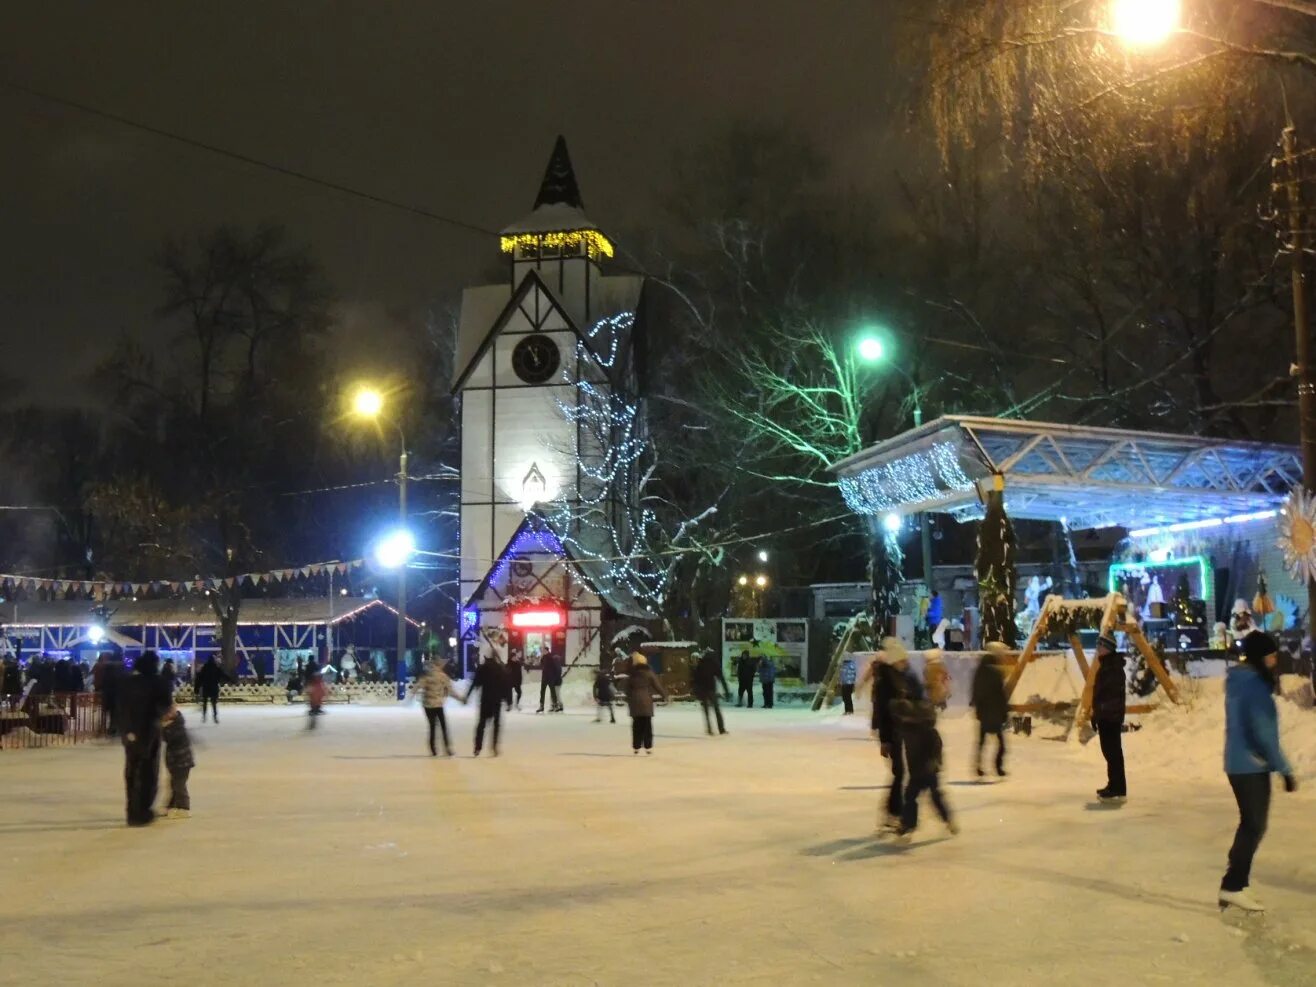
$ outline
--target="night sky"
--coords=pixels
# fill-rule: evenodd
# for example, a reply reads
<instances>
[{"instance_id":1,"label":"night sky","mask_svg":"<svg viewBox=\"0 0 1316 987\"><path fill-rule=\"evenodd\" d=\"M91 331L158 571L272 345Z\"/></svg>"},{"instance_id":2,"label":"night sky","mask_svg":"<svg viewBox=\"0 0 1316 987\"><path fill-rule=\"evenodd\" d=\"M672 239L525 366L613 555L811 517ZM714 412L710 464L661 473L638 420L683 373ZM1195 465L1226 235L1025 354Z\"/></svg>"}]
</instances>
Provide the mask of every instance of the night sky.
<instances>
[{"instance_id":1,"label":"night sky","mask_svg":"<svg viewBox=\"0 0 1316 987\"><path fill-rule=\"evenodd\" d=\"M11 6L0 42L1 78L495 231L529 210L555 134L568 139L590 216L620 235L651 222L675 151L740 118L785 123L816 134L848 182L890 169L898 151L884 138L891 83L890 19L903 0L718 0L574 2L280 2L249 0L86 3L65 1ZM348 197L0 87L5 151L0 157L3 233L0 243L0 370L27 383L24 400L84 400L82 377L120 330L149 322L159 284L147 260L163 238L220 224L282 223L322 261L341 304L338 348L344 358L389 349L396 322L444 291L477 279L496 255L496 240Z\"/></svg>"}]
</instances>

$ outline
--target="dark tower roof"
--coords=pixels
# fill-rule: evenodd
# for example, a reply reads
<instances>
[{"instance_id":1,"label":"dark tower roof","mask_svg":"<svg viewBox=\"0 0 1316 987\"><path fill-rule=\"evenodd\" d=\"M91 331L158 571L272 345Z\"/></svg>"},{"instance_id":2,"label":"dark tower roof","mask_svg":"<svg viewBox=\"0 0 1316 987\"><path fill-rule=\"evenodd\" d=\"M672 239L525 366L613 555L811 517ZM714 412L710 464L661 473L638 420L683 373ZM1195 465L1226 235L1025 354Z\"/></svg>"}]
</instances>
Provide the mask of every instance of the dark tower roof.
<instances>
[{"instance_id":1,"label":"dark tower roof","mask_svg":"<svg viewBox=\"0 0 1316 987\"><path fill-rule=\"evenodd\" d=\"M544 205L563 204L582 210L583 203L564 137L559 135L554 146L540 189L534 204L535 210Z\"/></svg>"}]
</instances>

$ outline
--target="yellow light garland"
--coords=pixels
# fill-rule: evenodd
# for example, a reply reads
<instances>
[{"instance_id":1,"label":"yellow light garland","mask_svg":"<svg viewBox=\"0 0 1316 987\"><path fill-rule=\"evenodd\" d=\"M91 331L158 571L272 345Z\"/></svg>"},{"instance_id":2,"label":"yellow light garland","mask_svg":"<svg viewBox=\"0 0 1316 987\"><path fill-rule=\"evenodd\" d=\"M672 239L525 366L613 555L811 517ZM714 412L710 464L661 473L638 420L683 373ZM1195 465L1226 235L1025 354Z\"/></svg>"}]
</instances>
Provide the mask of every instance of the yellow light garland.
<instances>
[{"instance_id":1,"label":"yellow light garland","mask_svg":"<svg viewBox=\"0 0 1316 987\"><path fill-rule=\"evenodd\" d=\"M538 233L503 234L500 239L501 250L505 253L512 253L519 247L535 247L559 249L564 247L583 246L590 257L596 259L601 256L611 258L614 254L613 244L601 233L593 229Z\"/></svg>"}]
</instances>

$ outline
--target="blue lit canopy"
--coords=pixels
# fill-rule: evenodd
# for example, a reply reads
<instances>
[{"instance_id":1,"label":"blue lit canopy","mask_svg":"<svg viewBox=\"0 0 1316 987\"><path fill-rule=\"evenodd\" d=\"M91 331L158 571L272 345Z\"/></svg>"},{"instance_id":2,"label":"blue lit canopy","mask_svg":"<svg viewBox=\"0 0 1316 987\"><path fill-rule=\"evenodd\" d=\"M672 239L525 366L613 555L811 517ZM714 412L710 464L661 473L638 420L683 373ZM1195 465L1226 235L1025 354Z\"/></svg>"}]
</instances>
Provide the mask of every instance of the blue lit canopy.
<instances>
[{"instance_id":1,"label":"blue lit canopy","mask_svg":"<svg viewBox=\"0 0 1316 987\"><path fill-rule=\"evenodd\" d=\"M1300 483L1302 471L1298 447L1149 432L963 416L946 416L886 440L833 465L849 507L861 514L944 512L962 521L982 516L979 483L997 473L1004 477L1006 510L1015 519L1065 521L1075 529L1119 526L1134 528L1232 517L1278 508L1290 488Z\"/></svg>"}]
</instances>

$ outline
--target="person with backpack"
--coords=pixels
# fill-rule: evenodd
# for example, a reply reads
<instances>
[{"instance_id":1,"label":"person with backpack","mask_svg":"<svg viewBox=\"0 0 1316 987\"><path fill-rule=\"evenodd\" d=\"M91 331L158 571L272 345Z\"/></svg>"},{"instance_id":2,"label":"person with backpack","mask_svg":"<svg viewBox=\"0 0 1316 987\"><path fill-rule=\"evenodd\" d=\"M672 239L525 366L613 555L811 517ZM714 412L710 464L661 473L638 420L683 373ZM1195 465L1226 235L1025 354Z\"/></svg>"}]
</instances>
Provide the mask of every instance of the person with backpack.
<instances>
[{"instance_id":1,"label":"person with backpack","mask_svg":"<svg viewBox=\"0 0 1316 987\"><path fill-rule=\"evenodd\" d=\"M661 696L664 701L668 696L659 679L649 666L646 656L637 652L632 656L630 673L627 680L626 691L629 711L632 718L632 737L633 755L638 755L642 746L647 756L652 754L653 738L654 695Z\"/></svg>"},{"instance_id":2,"label":"person with backpack","mask_svg":"<svg viewBox=\"0 0 1316 987\"><path fill-rule=\"evenodd\" d=\"M1228 867L1219 888L1218 903L1222 909L1232 906L1251 912L1264 912L1264 907L1249 888L1252 861L1267 828L1271 794L1271 774L1281 775L1286 793L1298 789L1292 768L1279 745L1278 715L1273 696L1277 679L1278 647L1272 635L1254 630L1242 640L1243 661L1226 672L1225 703L1226 716L1224 766L1239 812L1239 821L1228 857Z\"/></svg>"},{"instance_id":3,"label":"person with backpack","mask_svg":"<svg viewBox=\"0 0 1316 987\"><path fill-rule=\"evenodd\" d=\"M428 726L428 745L432 756L437 756L436 735L436 725L441 729L444 748L447 756L451 757L453 753L450 742L444 709L444 704L452 690L452 682L438 661L432 659L427 661L422 675L417 683L417 689L425 714Z\"/></svg>"},{"instance_id":4,"label":"person with backpack","mask_svg":"<svg viewBox=\"0 0 1316 987\"><path fill-rule=\"evenodd\" d=\"M1004 765L1006 750L1004 737L1008 711L1008 700L1005 692L1004 679L1000 664L1008 650L1003 643L992 641L985 646L985 654L977 666L972 684L971 705L975 712L979 727L975 758L975 773L978 778L985 778L985 772L982 766L982 756L988 735L997 739L995 769L998 777L1006 777Z\"/></svg>"},{"instance_id":5,"label":"person with backpack","mask_svg":"<svg viewBox=\"0 0 1316 987\"><path fill-rule=\"evenodd\" d=\"M938 698L945 687L944 667L935 654L927 661L923 683L910 676L903 696L892 703L893 714L900 719L910 779L903 800L900 825L895 834L899 842L908 843L918 826L919 798L925 791L929 794L934 808L951 835L958 835L959 828L940 788L939 775L942 766L943 742L936 726Z\"/></svg>"},{"instance_id":6,"label":"person with backpack","mask_svg":"<svg viewBox=\"0 0 1316 987\"><path fill-rule=\"evenodd\" d=\"M727 734L723 717L718 701L719 683L723 699L730 701L730 691L722 671L721 664L711 649L705 649L699 657L691 676L692 692L701 705L708 735L714 734L710 710L715 718L719 735Z\"/></svg>"}]
</instances>

